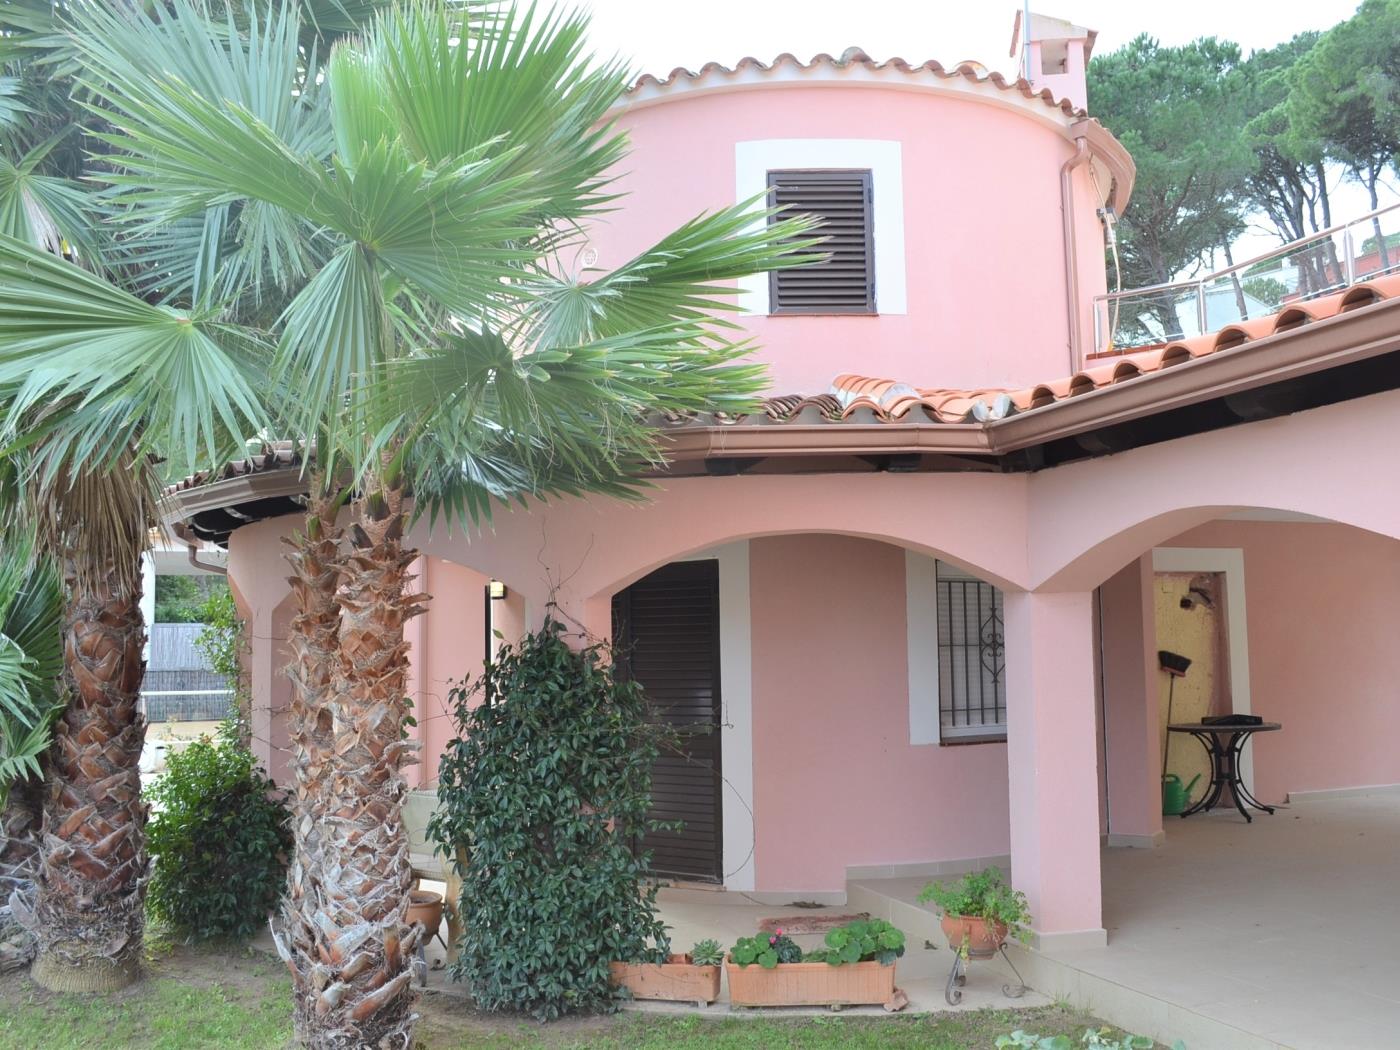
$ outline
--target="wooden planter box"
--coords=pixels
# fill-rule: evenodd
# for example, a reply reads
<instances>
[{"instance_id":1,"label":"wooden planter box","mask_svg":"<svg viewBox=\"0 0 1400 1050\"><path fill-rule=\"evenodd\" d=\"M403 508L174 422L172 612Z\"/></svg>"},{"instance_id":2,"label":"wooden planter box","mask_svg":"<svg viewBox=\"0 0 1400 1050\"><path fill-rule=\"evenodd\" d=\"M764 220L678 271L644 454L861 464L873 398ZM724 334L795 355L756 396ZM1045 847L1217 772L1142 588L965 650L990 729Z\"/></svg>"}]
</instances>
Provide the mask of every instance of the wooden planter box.
<instances>
[{"instance_id":1,"label":"wooden planter box","mask_svg":"<svg viewBox=\"0 0 1400 1050\"><path fill-rule=\"evenodd\" d=\"M731 1006L821 1006L882 1005L892 1010L901 1008L903 996L895 988L895 965L870 961L833 966L825 962L801 963L781 963L769 970L756 963L743 967L735 965L731 958L726 965Z\"/></svg>"},{"instance_id":2,"label":"wooden planter box","mask_svg":"<svg viewBox=\"0 0 1400 1050\"><path fill-rule=\"evenodd\" d=\"M610 981L614 987L627 990L634 999L692 1002L703 1007L718 999L720 990L720 966L696 966L688 955L671 955L665 964L612 962L609 966Z\"/></svg>"}]
</instances>

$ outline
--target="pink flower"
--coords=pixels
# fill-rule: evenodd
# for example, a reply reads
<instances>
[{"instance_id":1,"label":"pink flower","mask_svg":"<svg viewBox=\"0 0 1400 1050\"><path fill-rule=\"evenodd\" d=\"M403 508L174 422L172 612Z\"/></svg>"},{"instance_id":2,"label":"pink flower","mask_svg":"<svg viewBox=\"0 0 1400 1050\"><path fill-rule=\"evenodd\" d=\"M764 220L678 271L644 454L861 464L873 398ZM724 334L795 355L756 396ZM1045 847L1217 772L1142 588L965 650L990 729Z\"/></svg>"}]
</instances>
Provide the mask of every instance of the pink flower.
<instances>
[{"instance_id":1,"label":"pink flower","mask_svg":"<svg viewBox=\"0 0 1400 1050\"><path fill-rule=\"evenodd\" d=\"M780 937L783 936L783 931L780 927L776 931L776 935Z\"/></svg>"},{"instance_id":2,"label":"pink flower","mask_svg":"<svg viewBox=\"0 0 1400 1050\"><path fill-rule=\"evenodd\" d=\"M770 945L776 945L777 936L770 936L769 941Z\"/></svg>"}]
</instances>

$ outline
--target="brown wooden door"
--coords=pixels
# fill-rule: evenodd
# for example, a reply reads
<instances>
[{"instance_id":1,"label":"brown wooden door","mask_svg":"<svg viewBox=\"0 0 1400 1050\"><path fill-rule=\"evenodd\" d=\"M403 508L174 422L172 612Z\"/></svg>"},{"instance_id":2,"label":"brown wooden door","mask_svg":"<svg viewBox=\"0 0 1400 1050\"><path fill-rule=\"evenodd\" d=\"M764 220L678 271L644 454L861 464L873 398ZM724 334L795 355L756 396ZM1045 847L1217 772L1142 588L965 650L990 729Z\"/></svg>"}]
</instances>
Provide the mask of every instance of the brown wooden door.
<instances>
[{"instance_id":1,"label":"brown wooden door","mask_svg":"<svg viewBox=\"0 0 1400 1050\"><path fill-rule=\"evenodd\" d=\"M613 605L615 633L623 648L627 672L643 685L655 719L674 728L679 735L677 752L664 753L653 767L652 819L684 822L683 830L649 833L639 845L652 853L651 867L655 874L722 882L722 857L718 565L713 559L673 563L655 571L616 596Z\"/></svg>"}]
</instances>

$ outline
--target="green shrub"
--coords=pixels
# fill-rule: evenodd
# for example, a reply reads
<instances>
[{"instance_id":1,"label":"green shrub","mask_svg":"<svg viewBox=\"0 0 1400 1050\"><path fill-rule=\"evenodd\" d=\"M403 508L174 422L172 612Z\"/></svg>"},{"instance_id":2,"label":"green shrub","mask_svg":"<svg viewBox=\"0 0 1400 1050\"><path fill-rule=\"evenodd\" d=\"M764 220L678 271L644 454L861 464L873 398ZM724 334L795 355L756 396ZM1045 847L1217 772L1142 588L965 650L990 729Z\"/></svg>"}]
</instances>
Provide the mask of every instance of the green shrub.
<instances>
[{"instance_id":1,"label":"green shrub","mask_svg":"<svg viewBox=\"0 0 1400 1050\"><path fill-rule=\"evenodd\" d=\"M652 768L660 743L659 730L647 725L645 701L639 684L615 678L608 652L599 647L573 651L564 641L560 625L549 624L517 645L504 647L489 668L490 704L482 681L450 691L460 737L451 743L439 766L439 808L429 825L440 852L453 860L463 881L460 905L464 930L452 976L467 982L476 1005L484 1010L520 1010L548 1020L567 1012L614 1009L608 975L610 960L663 962L670 944L655 908L656 887L643 885L650 857L631 848L643 831L662 826L647 819Z\"/></svg>"},{"instance_id":2,"label":"green shrub","mask_svg":"<svg viewBox=\"0 0 1400 1050\"><path fill-rule=\"evenodd\" d=\"M283 890L291 838L288 810L273 784L256 765L253 754L229 739L214 743L205 738L169 755L167 770L148 790L155 809L146 833L154 865L147 901L154 913L181 932L199 938L226 936L243 939L253 936L276 906Z\"/></svg>"}]
</instances>

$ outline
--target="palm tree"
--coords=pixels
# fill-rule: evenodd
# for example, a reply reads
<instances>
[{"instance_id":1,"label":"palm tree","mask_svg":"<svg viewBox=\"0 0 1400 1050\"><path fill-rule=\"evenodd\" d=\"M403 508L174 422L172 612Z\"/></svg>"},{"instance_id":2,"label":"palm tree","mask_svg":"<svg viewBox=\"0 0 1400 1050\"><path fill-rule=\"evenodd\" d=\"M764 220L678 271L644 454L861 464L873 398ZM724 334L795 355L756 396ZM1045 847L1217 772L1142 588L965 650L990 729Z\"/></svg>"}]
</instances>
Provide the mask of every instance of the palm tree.
<instances>
[{"instance_id":1,"label":"palm tree","mask_svg":"<svg viewBox=\"0 0 1400 1050\"><path fill-rule=\"evenodd\" d=\"M27 963L33 955L34 937L15 917L16 910L23 914L31 897L37 862L43 781L40 763L51 742L53 723L63 710L57 685L63 661L60 633L62 618L62 596L57 571L50 560L38 555L31 540L9 541L0 551L0 973Z\"/></svg>"},{"instance_id":2,"label":"palm tree","mask_svg":"<svg viewBox=\"0 0 1400 1050\"><path fill-rule=\"evenodd\" d=\"M626 148L606 118L628 79L618 65L590 61L583 18L499 10L468 24L459 5L418 0L384 12L364 38L340 41L319 73L294 7L256 3L214 28L198 0L171 0L147 14L78 5L72 41L106 132L121 273L137 272L146 304L16 242L0 242L0 388L34 372L12 399L11 418L56 417L31 432L63 452L45 476L89 478L92 465L139 467L151 447L216 460L219 442L251 433L259 412L246 377L262 346L275 342L268 399L278 407L276 431L315 446L309 515L290 556L299 611L293 625L293 737L297 836L286 905L275 935L294 979L298 1036L311 1047L408 1046L413 1016L408 960L423 930L403 923L410 872L398 811L412 749L404 734L405 624L427 598L408 593L405 535L414 515L471 526L500 501L589 492L639 495L638 471L661 458L648 413L748 406L762 379L715 317L738 275L801 262L803 223L767 224L746 205L692 221L614 272L590 281L569 268L585 247L587 224L616 203L609 181ZM166 359L204 377L211 396L201 398L185 376L156 374ZM94 377L95 343L102 345L101 396L74 397ZM172 322L194 345L153 350ZM123 344L96 305L103 298L122 319ZM114 376L107 357L120 346L132 366ZM89 506L65 520L89 522ZM146 521L133 506L123 520Z\"/></svg>"},{"instance_id":3,"label":"palm tree","mask_svg":"<svg viewBox=\"0 0 1400 1050\"><path fill-rule=\"evenodd\" d=\"M55 552L65 585L63 691L69 702L53 726L55 743L45 767L50 786L43 792L42 841L33 900L24 907L38 944L33 974L40 983L61 990L101 990L129 983L139 972L146 872L139 766L144 730L137 706L143 668L139 562L157 522L158 461L189 465L241 449L241 437L264 423L254 391L256 342L220 323L216 312L174 295L156 296L138 244L113 241L122 217L89 192L84 178L99 166L84 167L85 146L100 142L104 121L73 104L76 49L66 32L68 5L19 0L0 11L0 60L15 87L13 125L0 154L0 389L4 442L17 467L3 482L5 508L34 507L40 549Z\"/></svg>"}]
</instances>

